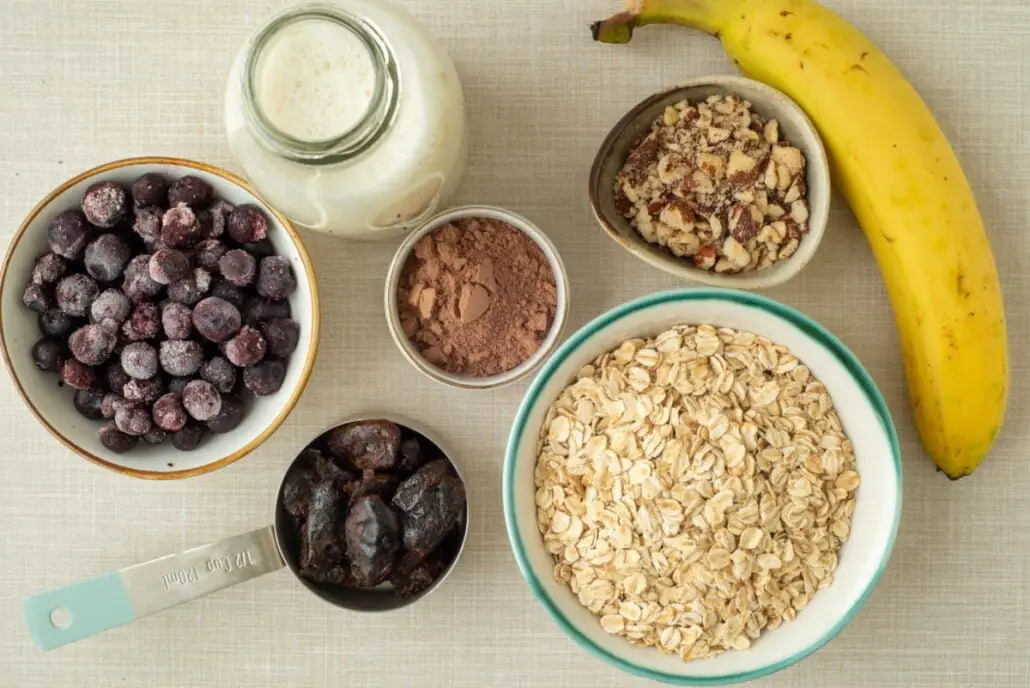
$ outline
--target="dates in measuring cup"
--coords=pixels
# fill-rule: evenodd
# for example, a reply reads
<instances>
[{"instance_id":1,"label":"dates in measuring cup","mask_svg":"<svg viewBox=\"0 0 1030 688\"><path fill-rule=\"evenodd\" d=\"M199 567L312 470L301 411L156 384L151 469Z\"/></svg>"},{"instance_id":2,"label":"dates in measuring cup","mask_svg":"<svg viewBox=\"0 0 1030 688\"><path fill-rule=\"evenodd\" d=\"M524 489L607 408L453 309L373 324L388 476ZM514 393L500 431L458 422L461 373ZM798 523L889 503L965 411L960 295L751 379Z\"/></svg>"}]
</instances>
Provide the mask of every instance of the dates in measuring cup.
<instances>
[{"instance_id":1,"label":"dates in measuring cup","mask_svg":"<svg viewBox=\"0 0 1030 688\"><path fill-rule=\"evenodd\" d=\"M422 434L387 420L366 420L345 424L329 430L309 445L291 468L282 489L283 508L292 515L293 541L299 543L299 574L317 584L342 586L354 589L372 589L388 583L401 598L410 599L430 587L448 568L458 554L466 530L466 489L446 455Z\"/></svg>"}]
</instances>

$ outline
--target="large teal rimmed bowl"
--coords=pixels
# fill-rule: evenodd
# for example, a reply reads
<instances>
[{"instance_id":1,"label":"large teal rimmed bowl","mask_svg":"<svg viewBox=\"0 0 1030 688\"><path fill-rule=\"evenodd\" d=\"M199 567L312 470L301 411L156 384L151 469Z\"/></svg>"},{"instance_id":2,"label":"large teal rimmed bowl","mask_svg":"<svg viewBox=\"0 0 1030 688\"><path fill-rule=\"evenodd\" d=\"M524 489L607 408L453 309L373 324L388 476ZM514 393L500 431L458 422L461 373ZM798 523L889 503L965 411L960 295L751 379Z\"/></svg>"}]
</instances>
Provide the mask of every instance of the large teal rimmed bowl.
<instances>
[{"instance_id":1,"label":"large teal rimmed bowl","mask_svg":"<svg viewBox=\"0 0 1030 688\"><path fill-rule=\"evenodd\" d=\"M724 685L757 679L790 666L827 644L855 617L886 568L900 521L902 472L899 444L889 412L875 384L853 354L826 329L796 310L767 298L743 292L703 288L657 293L617 307L600 316L572 335L541 369L520 406L509 439L503 474L503 505L508 535L519 567L532 592L565 633L594 656L637 676L679 685ZM545 550L536 523L534 472L539 432L548 407L583 365L629 338L654 335L676 324L708 324L751 331L788 347L826 385L854 447L862 484L859 490L850 538L842 549L834 584L818 592L795 620L765 634L746 651L731 651L707 660L687 663L652 649L636 648L622 638L607 634L567 588L553 579L553 562Z\"/></svg>"}]
</instances>

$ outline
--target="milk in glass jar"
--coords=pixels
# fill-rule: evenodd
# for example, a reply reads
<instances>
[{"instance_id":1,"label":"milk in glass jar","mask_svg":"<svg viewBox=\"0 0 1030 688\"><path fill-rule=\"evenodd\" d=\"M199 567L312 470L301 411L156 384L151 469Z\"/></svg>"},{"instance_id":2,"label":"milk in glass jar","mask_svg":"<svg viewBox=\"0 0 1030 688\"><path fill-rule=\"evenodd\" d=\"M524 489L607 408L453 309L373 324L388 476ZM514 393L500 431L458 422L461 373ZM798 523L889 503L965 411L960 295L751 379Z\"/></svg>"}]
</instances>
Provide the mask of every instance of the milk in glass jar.
<instances>
[{"instance_id":1,"label":"milk in glass jar","mask_svg":"<svg viewBox=\"0 0 1030 688\"><path fill-rule=\"evenodd\" d=\"M413 16L383 0L342 0L338 3L297 5L270 19L243 47L232 66L225 103L225 120L231 148L256 191L298 225L330 234L359 239L398 237L433 213L454 193L464 172L466 149L464 100L457 73L443 46Z\"/></svg>"}]
</instances>

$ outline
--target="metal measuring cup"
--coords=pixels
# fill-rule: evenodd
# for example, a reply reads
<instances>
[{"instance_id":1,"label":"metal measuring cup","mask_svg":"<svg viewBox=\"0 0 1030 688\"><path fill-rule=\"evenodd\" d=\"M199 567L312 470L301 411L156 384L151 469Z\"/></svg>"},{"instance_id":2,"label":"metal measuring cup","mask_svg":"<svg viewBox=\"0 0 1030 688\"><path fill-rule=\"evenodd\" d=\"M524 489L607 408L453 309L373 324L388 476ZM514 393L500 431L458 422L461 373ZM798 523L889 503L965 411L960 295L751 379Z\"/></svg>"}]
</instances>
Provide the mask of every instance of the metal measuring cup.
<instances>
[{"instance_id":1,"label":"metal measuring cup","mask_svg":"<svg viewBox=\"0 0 1030 688\"><path fill-rule=\"evenodd\" d=\"M27 598L24 605L25 618L32 640L41 650L51 650L126 624L140 618L287 567L305 588L334 606L358 612L389 611L410 605L425 597L442 584L456 565L467 542L469 509L467 498L460 544L447 569L427 588L412 598L403 599L386 584L371 590L318 585L299 575L300 544L293 521L283 504L283 491L287 476L302 457L298 454L283 473L275 499L273 524L216 542L156 559ZM337 425L360 421L388 420L416 432L434 444L449 461L463 484L468 485L450 453L431 432L403 417L381 415L350 418Z\"/></svg>"}]
</instances>

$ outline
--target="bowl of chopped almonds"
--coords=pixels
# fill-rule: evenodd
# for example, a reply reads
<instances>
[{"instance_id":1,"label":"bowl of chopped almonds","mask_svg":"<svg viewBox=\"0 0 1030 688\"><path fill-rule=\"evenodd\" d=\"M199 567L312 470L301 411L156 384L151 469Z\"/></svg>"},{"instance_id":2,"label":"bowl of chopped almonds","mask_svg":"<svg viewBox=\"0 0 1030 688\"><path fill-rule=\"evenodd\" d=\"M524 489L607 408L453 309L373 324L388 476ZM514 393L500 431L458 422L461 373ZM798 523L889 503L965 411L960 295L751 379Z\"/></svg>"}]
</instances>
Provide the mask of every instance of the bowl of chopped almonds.
<instances>
[{"instance_id":1,"label":"bowl of chopped almonds","mask_svg":"<svg viewBox=\"0 0 1030 688\"><path fill-rule=\"evenodd\" d=\"M637 257L667 272L700 283L728 288L761 289L781 284L800 272L816 252L828 219L831 190L828 160L817 130L799 106L781 92L761 83L735 76L719 76L694 80L651 96L634 107L613 127L598 151L591 170L589 192L593 214L605 232Z\"/></svg>"},{"instance_id":2,"label":"bowl of chopped almonds","mask_svg":"<svg viewBox=\"0 0 1030 688\"><path fill-rule=\"evenodd\" d=\"M756 679L792 665L825 645L856 616L887 566L900 519L902 475L899 444L888 409L873 381L852 353L823 327L791 308L749 292L702 288L658 293L617 307L595 319L570 337L543 366L519 408L508 443L503 474L503 505L509 537L519 568L536 598L570 637L596 657L637 676L682 685L730 684Z\"/></svg>"}]
</instances>

